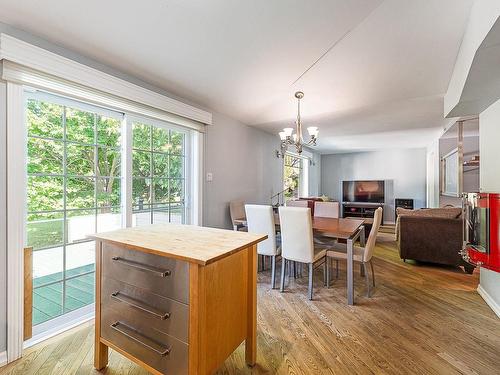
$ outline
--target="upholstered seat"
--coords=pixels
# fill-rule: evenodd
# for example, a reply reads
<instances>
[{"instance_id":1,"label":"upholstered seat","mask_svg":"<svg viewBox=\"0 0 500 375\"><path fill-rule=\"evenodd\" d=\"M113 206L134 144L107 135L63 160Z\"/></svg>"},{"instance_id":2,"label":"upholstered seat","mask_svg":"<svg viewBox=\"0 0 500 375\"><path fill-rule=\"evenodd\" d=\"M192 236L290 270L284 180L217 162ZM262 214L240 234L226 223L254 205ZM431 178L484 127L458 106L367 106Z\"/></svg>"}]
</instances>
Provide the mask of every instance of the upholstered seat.
<instances>
[{"instance_id":1,"label":"upholstered seat","mask_svg":"<svg viewBox=\"0 0 500 375\"><path fill-rule=\"evenodd\" d=\"M330 250L328 250L327 255L330 257L338 259L342 259L347 260L347 251L346 244L336 243L332 243L330 246ZM365 251L364 247L354 246L353 249L353 259L358 262L362 262Z\"/></svg>"}]
</instances>

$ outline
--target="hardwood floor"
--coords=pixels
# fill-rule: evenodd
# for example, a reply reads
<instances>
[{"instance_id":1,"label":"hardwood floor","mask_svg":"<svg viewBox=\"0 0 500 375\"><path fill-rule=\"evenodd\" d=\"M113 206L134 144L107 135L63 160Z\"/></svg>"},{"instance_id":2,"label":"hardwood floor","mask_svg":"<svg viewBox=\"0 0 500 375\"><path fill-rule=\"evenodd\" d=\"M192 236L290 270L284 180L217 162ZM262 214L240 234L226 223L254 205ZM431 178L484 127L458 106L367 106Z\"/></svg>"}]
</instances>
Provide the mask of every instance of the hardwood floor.
<instances>
[{"instance_id":1,"label":"hardwood floor","mask_svg":"<svg viewBox=\"0 0 500 375\"><path fill-rule=\"evenodd\" d=\"M458 269L401 262L391 236L382 234L378 241L374 261L377 283L371 299L365 297L364 280L360 278L358 268L355 276L356 306L346 306L345 264L341 264L340 278L334 281L330 289L323 288L321 269L316 274L315 301L307 301L307 278L290 280L286 292L282 294L277 290L270 290L270 270L258 274L258 363L252 370L244 365L244 346L239 347L220 369L219 374L483 374L500 374L500 321L477 293L478 271L471 276ZM28 349L22 359L1 369L0 374L98 374L92 367L93 325L89 322L64 334ZM109 365L105 374L143 374L147 373L115 352L111 352Z\"/></svg>"}]
</instances>

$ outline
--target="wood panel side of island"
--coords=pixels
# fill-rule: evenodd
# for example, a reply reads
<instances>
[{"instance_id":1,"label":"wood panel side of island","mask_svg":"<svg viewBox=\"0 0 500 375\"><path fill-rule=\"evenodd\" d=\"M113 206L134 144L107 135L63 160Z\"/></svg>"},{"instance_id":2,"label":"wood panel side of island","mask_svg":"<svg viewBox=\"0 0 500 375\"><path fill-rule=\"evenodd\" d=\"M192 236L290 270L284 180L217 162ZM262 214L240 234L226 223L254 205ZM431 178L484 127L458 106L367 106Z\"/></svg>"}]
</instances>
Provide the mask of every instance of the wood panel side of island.
<instances>
[{"instance_id":1,"label":"wood panel side of island","mask_svg":"<svg viewBox=\"0 0 500 375\"><path fill-rule=\"evenodd\" d=\"M247 294L248 292L247 301L247 333L245 347L245 360L247 365L254 366L256 362L257 352L257 273L257 266L258 260L257 249L257 245L253 245L248 248L248 283Z\"/></svg>"},{"instance_id":2,"label":"wood panel side of island","mask_svg":"<svg viewBox=\"0 0 500 375\"><path fill-rule=\"evenodd\" d=\"M189 374L210 374L217 370L231 354L242 342L246 340L246 356L247 364L255 365L256 355L256 245L251 245L246 248L208 265L202 266L193 264L190 268L190 339Z\"/></svg>"},{"instance_id":3,"label":"wood panel side of island","mask_svg":"<svg viewBox=\"0 0 500 375\"><path fill-rule=\"evenodd\" d=\"M101 342L101 293L102 271L102 241L97 240L96 243L95 254L96 258L95 265L95 324L94 351L94 366L98 371L106 367L108 363L108 346L107 346Z\"/></svg>"}]
</instances>

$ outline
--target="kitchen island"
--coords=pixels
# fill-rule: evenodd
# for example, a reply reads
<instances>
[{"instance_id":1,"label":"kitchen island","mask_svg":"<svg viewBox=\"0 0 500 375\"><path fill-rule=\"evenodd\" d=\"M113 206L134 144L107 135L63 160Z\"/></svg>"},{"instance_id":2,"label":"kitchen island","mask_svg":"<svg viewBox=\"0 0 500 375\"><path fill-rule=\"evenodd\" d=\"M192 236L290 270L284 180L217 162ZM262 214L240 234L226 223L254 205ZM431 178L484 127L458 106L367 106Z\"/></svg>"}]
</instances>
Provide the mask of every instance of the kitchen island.
<instances>
[{"instance_id":1,"label":"kitchen island","mask_svg":"<svg viewBox=\"0 0 500 375\"><path fill-rule=\"evenodd\" d=\"M171 224L161 224L119 230L90 236L96 240L96 303L94 367L99 370L106 368L108 361L108 348L114 349L154 374L210 374L217 370L231 353L245 340L245 362L252 367L256 360L256 300L257 244L268 236L194 226Z\"/></svg>"}]
</instances>

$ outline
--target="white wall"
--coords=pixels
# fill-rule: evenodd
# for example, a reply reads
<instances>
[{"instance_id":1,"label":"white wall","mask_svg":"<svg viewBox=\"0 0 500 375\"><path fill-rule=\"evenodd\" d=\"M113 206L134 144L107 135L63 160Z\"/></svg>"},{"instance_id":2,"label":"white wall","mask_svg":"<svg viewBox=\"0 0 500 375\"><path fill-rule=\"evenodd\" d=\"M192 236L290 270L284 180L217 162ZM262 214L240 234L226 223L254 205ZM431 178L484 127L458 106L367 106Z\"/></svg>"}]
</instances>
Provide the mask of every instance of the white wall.
<instances>
[{"instance_id":1,"label":"white wall","mask_svg":"<svg viewBox=\"0 0 500 375\"><path fill-rule=\"evenodd\" d=\"M384 218L384 222L394 222L394 198L414 198L415 208L426 207L426 148L417 149L399 149L341 154L321 155L321 193L340 201L342 200L341 181L346 180L386 180Z\"/></svg>"},{"instance_id":2,"label":"white wall","mask_svg":"<svg viewBox=\"0 0 500 375\"><path fill-rule=\"evenodd\" d=\"M311 152L309 155L312 162L309 167L309 188L308 195L312 197L321 195L321 158L322 158L320 154Z\"/></svg>"},{"instance_id":3,"label":"white wall","mask_svg":"<svg viewBox=\"0 0 500 375\"><path fill-rule=\"evenodd\" d=\"M500 140L500 99L486 110L480 114L480 153L481 157L480 180L480 190L483 192L493 192L500 193L500 154L498 145ZM500 273L481 268L480 271L480 286L489 296L496 305L497 315L500 310Z\"/></svg>"},{"instance_id":4,"label":"white wall","mask_svg":"<svg viewBox=\"0 0 500 375\"><path fill-rule=\"evenodd\" d=\"M205 136L205 178L207 173L213 173L213 181L204 183L203 225L212 227L231 228L229 213L229 204L231 200L242 199L246 202L253 203L270 204L270 196L282 190L282 159L275 156L275 151L279 146L279 137L245 125L224 115L214 113L213 117L214 125L207 128L207 132Z\"/></svg>"}]
</instances>

